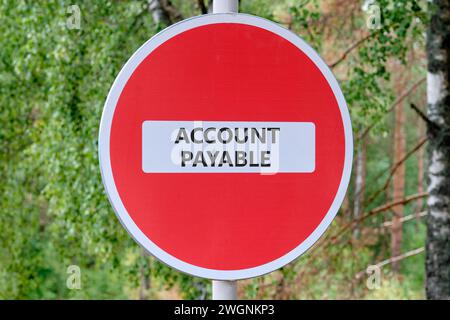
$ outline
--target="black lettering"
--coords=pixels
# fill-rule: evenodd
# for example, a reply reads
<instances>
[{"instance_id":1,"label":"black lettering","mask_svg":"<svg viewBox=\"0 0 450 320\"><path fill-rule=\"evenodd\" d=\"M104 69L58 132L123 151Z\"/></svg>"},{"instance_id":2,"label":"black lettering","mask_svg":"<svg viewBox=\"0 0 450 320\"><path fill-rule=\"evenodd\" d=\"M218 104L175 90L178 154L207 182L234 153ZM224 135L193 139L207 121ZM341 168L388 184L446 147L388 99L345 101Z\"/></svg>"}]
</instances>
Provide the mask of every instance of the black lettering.
<instances>
[{"instance_id":1,"label":"black lettering","mask_svg":"<svg viewBox=\"0 0 450 320\"><path fill-rule=\"evenodd\" d=\"M214 128L209 128L205 130L204 134L204 138L205 142L209 144L212 144L216 141L214 140L209 138L208 136L209 132L214 131L215 133L216 129Z\"/></svg>"},{"instance_id":2,"label":"black lettering","mask_svg":"<svg viewBox=\"0 0 450 320\"><path fill-rule=\"evenodd\" d=\"M235 156L235 163L236 167L243 167L247 165L246 152L244 151L236 151Z\"/></svg>"},{"instance_id":3,"label":"black lettering","mask_svg":"<svg viewBox=\"0 0 450 320\"><path fill-rule=\"evenodd\" d=\"M199 127L195 128L191 131L191 141L194 143L198 144L202 144L204 142L201 140L197 140L195 136L196 133L198 132L202 132L203 130L203 128Z\"/></svg>"},{"instance_id":4,"label":"black lettering","mask_svg":"<svg viewBox=\"0 0 450 320\"><path fill-rule=\"evenodd\" d=\"M261 133L259 132L257 128L251 128L251 143L256 143L257 141L257 140L262 143L266 143L266 137L267 135L266 128L261 128Z\"/></svg>"},{"instance_id":5,"label":"black lettering","mask_svg":"<svg viewBox=\"0 0 450 320\"><path fill-rule=\"evenodd\" d=\"M218 138L219 142L221 142L223 144L230 143L233 138L233 134L231 129L229 128L221 128L219 131ZM229 133L228 134L228 136L226 140L224 139L223 134L225 132Z\"/></svg>"},{"instance_id":6,"label":"black lettering","mask_svg":"<svg viewBox=\"0 0 450 320\"><path fill-rule=\"evenodd\" d=\"M267 130L271 132L272 134L272 143L274 144L278 142L276 142L277 140L277 133L281 132L280 131L280 128L268 128Z\"/></svg>"},{"instance_id":7,"label":"black lettering","mask_svg":"<svg viewBox=\"0 0 450 320\"><path fill-rule=\"evenodd\" d=\"M270 151L261 151L261 167L270 167Z\"/></svg>"},{"instance_id":8,"label":"black lettering","mask_svg":"<svg viewBox=\"0 0 450 320\"><path fill-rule=\"evenodd\" d=\"M239 132L241 132L240 128L235 128L235 141L238 143L243 144L247 142L248 140L248 128L243 128L244 130L244 137L242 138L239 137Z\"/></svg>"},{"instance_id":9,"label":"black lettering","mask_svg":"<svg viewBox=\"0 0 450 320\"><path fill-rule=\"evenodd\" d=\"M189 151L182 151L181 154L181 159L182 159L181 163L182 167L186 167L186 163L187 161L191 161L193 157L193 153Z\"/></svg>"},{"instance_id":10,"label":"black lettering","mask_svg":"<svg viewBox=\"0 0 450 320\"><path fill-rule=\"evenodd\" d=\"M175 143L176 144L183 140L189 143L188 135L185 128L180 128L178 132L177 137Z\"/></svg>"}]
</instances>

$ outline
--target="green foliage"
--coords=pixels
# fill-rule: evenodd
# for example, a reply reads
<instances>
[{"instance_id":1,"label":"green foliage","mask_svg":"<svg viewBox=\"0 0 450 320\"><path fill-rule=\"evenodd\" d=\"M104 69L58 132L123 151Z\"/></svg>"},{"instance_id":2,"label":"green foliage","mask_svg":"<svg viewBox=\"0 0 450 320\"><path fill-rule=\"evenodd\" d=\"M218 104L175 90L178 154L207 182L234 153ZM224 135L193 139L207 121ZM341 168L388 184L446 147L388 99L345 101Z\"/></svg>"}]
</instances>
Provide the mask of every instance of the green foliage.
<instances>
[{"instance_id":1,"label":"green foliage","mask_svg":"<svg viewBox=\"0 0 450 320\"><path fill-rule=\"evenodd\" d=\"M0 207L0 299L97 299L136 298L143 277L150 279L152 288L148 297L159 297L156 291L175 290L184 298L193 299L211 296L209 282L181 274L142 254L142 250L131 240L115 217L104 193L98 166L97 145L98 128L104 101L110 87L121 67L135 50L162 27L155 25L147 8L147 1L76 1L81 10L81 29L68 29L66 23L70 15L66 10L73 2L62 0L42 1L6 0L0 3ZM388 63L393 60L407 63L407 54L412 46L423 46L424 2L380 0L378 4L382 10L382 25L380 29L367 30L368 38L353 50L334 70L341 82L357 131L382 118L393 99L393 94ZM308 255L277 273L293 285L288 297L317 298L363 297L367 292L361 284L348 284L355 274L377 259L381 243L360 247L348 243L342 246L331 247L317 259ZM362 11L340 30L326 30L321 9L327 2L317 0L301 1L242 0L241 11L278 21L279 12L290 14L292 28L322 54L327 54L331 40L335 59L351 45L346 40L353 30L365 28L365 16ZM423 256L418 256L403 266L403 273L408 275L403 283L394 278L383 284L383 290L367 297L417 297L423 282ZM368 180L375 182L366 191L371 193L384 183L377 177L390 166L389 156L379 151L389 148L390 143L388 135L379 135L369 149ZM277 296L277 290L268 289L262 293L261 280L269 288L280 288L280 280L274 276L269 276L245 284L244 292L248 298ZM423 245L424 228L421 223L418 232L412 225L405 230L405 251ZM82 290L70 290L66 287L67 267L74 264L80 266L82 273ZM200 14L193 2L172 1L185 17ZM409 190L414 188L414 180L409 179ZM408 161L409 171L414 172L414 165ZM386 199L380 198L374 205L380 204ZM338 220L332 228L341 226Z\"/></svg>"},{"instance_id":2,"label":"green foliage","mask_svg":"<svg viewBox=\"0 0 450 320\"><path fill-rule=\"evenodd\" d=\"M375 2L381 8L381 24L379 28L370 30L365 44L358 47L358 59L348 71L345 80L342 84L347 103L351 106L353 119L366 125L378 120L387 110L393 99L393 92L388 90L387 81L391 80L391 75L387 68L387 64L390 59L396 59L405 64L407 59L406 54L410 48L418 42L423 46L422 34L424 30L426 21L425 9L419 6L418 2L413 0L403 1L395 1L384 0Z\"/></svg>"},{"instance_id":3,"label":"green foliage","mask_svg":"<svg viewBox=\"0 0 450 320\"><path fill-rule=\"evenodd\" d=\"M115 217L105 196L97 163L97 132L104 99L115 76L130 54L152 35L155 28L146 11L145 2L115 3L104 1L79 3L82 13L81 30L71 30L66 27L67 12L70 2L54 1L42 3L23 1L6 1L1 4L1 16L6 18L1 23L1 66L2 82L0 99L2 124L1 129L2 162L1 241L1 271L9 279L11 291L0 292L0 296L12 298L27 298L46 297L41 291L47 280L58 276L69 264L76 263L84 270L108 264L119 270L126 267L122 257L140 250L126 234ZM58 265L49 268L50 261L59 261ZM46 259L48 252L52 252L52 258Z\"/></svg>"},{"instance_id":4,"label":"green foliage","mask_svg":"<svg viewBox=\"0 0 450 320\"><path fill-rule=\"evenodd\" d=\"M423 290L418 290L411 285L411 282L402 280L400 280L395 276L389 273L385 273L382 278L381 287L378 289L370 291L365 298L369 300L401 300L424 299L424 294Z\"/></svg>"}]
</instances>

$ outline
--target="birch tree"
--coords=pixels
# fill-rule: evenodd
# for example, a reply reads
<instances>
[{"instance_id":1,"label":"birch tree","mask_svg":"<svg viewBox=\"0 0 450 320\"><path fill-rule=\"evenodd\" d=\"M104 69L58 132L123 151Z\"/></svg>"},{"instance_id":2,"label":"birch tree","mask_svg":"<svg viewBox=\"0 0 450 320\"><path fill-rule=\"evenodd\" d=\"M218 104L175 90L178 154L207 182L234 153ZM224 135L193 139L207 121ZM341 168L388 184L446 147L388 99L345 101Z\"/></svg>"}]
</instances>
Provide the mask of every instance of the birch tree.
<instances>
[{"instance_id":1,"label":"birch tree","mask_svg":"<svg viewBox=\"0 0 450 320\"><path fill-rule=\"evenodd\" d=\"M430 20L428 29L427 40L428 73L427 77L428 113L429 159L428 177L429 181L428 188L429 195L428 202L428 227L426 247L427 251L426 264L426 293L428 299L450 299L450 93L449 89L450 79L450 0L433 0L430 4Z\"/></svg>"}]
</instances>

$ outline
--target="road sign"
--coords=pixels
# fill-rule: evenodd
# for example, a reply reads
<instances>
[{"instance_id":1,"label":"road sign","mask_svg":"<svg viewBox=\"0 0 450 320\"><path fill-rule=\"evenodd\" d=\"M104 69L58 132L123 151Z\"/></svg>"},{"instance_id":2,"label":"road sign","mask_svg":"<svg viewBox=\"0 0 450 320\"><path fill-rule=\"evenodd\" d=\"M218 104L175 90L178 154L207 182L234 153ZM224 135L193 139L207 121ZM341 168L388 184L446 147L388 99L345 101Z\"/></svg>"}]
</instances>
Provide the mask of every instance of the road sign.
<instances>
[{"instance_id":1,"label":"road sign","mask_svg":"<svg viewBox=\"0 0 450 320\"><path fill-rule=\"evenodd\" d=\"M173 268L200 277L219 280L234 280L253 277L273 271L292 261L308 249L325 231L337 212L344 197L350 176L353 149L351 123L343 95L334 76L315 51L295 34L268 20L243 14L213 14L189 19L165 29L147 42L130 58L116 79L107 98L100 128L99 151L103 181L110 200L121 222L135 240L150 253Z\"/></svg>"}]
</instances>

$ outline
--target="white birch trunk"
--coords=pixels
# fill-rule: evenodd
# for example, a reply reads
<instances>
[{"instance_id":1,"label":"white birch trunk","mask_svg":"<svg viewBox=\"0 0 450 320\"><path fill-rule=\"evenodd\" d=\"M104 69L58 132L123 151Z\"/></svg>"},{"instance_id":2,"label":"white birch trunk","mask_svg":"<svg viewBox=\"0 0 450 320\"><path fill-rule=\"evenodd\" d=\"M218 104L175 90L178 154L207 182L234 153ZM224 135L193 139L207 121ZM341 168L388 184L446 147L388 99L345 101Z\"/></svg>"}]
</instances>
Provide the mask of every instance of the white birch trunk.
<instances>
[{"instance_id":1,"label":"white birch trunk","mask_svg":"<svg viewBox=\"0 0 450 320\"><path fill-rule=\"evenodd\" d=\"M426 250L427 248L426 265L426 291L428 299L450 299L450 94L449 90L450 76L450 0L433 0L430 4L431 17L427 37L428 73L427 77L428 115L429 119L436 124L435 128L428 127L428 135L430 139L429 148L428 187L429 197L427 202L429 211L427 224L428 228Z\"/></svg>"}]
</instances>

